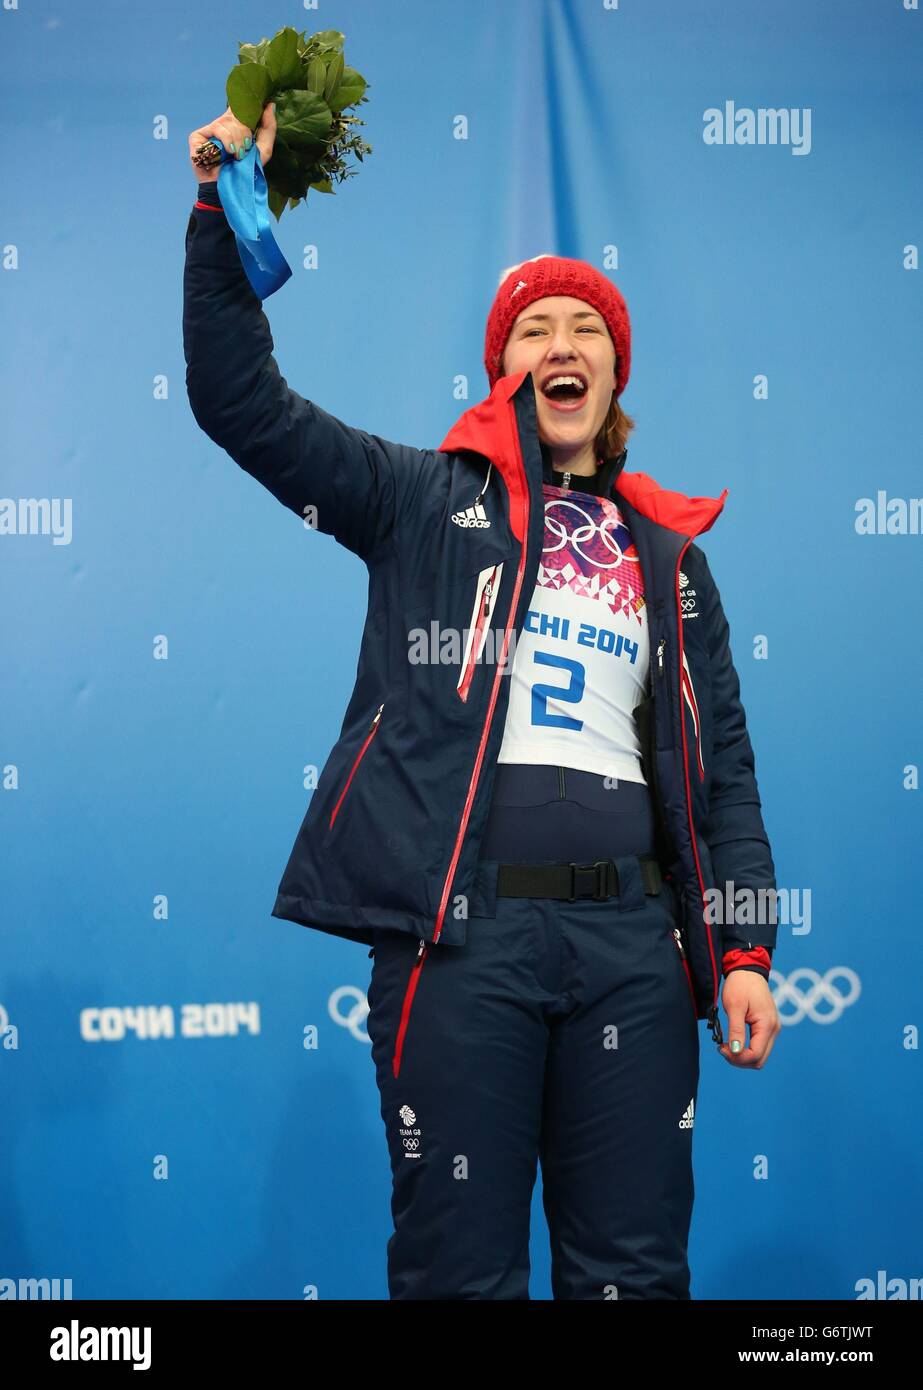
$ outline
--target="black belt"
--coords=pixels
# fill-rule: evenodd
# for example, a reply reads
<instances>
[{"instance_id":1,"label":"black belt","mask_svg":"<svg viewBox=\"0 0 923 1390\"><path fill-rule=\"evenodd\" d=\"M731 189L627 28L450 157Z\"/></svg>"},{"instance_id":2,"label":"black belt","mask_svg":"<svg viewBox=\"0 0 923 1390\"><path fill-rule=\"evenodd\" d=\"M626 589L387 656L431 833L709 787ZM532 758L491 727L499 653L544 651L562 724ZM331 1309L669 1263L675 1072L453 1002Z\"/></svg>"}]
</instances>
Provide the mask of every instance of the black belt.
<instances>
[{"instance_id":1,"label":"black belt","mask_svg":"<svg viewBox=\"0 0 923 1390\"><path fill-rule=\"evenodd\" d=\"M499 864L496 891L498 896L547 898L574 901L581 897L602 900L618 895L620 891L617 866L612 859L585 864L574 862L548 865L528 864ZM645 895L655 895L661 892L662 878L659 862L655 856L638 856Z\"/></svg>"}]
</instances>

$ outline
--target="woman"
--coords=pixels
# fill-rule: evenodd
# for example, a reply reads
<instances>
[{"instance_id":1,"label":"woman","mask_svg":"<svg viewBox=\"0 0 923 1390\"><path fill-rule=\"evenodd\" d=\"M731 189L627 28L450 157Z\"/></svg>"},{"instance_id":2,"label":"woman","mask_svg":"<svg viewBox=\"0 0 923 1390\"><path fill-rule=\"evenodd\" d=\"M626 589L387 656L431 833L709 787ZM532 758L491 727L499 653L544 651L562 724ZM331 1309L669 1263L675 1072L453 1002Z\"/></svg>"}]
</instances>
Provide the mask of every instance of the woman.
<instances>
[{"instance_id":1,"label":"woman","mask_svg":"<svg viewBox=\"0 0 923 1390\"><path fill-rule=\"evenodd\" d=\"M734 920L708 894L744 889L772 900L774 872L720 596L695 537L713 525L725 499L688 498L624 467L630 420L618 404L630 370L630 325L624 299L608 279L585 262L542 255L503 272L488 319L484 357L491 394L460 417L438 450L416 450L348 426L288 388L273 358L269 325L244 273L211 176L194 166L201 185L186 237L184 336L189 400L199 425L282 502L357 553L369 568L369 603L355 688L279 887L272 915L371 945L370 1035L393 1171L390 1297L528 1299L530 1202L540 1157L556 1298L690 1298L687 1244L693 1197L692 1140L699 1069L697 1019L703 1017L731 1065L761 1068L781 1026L768 986L774 912ZM190 156L212 135L230 152L251 138L229 113L190 135ZM275 120L267 107L255 139L264 166L271 157ZM724 1044L717 1003L721 975L731 1045Z\"/></svg>"}]
</instances>

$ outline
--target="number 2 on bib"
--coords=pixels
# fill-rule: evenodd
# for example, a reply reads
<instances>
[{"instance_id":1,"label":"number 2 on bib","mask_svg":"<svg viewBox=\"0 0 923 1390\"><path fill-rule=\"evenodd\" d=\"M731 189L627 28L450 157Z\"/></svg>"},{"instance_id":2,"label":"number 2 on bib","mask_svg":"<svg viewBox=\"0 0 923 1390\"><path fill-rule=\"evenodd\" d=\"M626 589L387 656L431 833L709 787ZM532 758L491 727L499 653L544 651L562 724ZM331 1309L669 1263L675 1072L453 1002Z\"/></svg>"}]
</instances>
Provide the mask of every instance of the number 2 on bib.
<instances>
[{"instance_id":1,"label":"number 2 on bib","mask_svg":"<svg viewBox=\"0 0 923 1390\"><path fill-rule=\"evenodd\" d=\"M533 725L545 725L576 730L582 730L583 721L566 715L549 713L547 702L549 695L560 702L580 703L585 689L585 666L580 662L547 652L535 651L533 657L536 664L554 667L569 672L570 684L564 687L537 683L533 685L531 699L531 716Z\"/></svg>"}]
</instances>

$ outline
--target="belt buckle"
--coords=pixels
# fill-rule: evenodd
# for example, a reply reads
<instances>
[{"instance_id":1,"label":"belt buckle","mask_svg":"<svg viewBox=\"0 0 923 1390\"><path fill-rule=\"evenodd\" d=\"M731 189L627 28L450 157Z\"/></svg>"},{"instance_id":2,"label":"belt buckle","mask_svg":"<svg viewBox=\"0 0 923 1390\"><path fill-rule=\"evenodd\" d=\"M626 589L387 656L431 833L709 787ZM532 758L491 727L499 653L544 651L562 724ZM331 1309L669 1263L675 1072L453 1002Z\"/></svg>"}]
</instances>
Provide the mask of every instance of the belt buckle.
<instances>
[{"instance_id":1,"label":"belt buckle","mask_svg":"<svg viewBox=\"0 0 923 1390\"><path fill-rule=\"evenodd\" d=\"M568 901L573 902L577 900L578 896L584 898L590 897L594 900L600 901L605 899L605 873L608 862L607 860L599 860L589 864L581 864L569 860L569 866L571 870L571 890ZM595 876L593 894L577 894L577 871L585 873L592 872Z\"/></svg>"}]
</instances>

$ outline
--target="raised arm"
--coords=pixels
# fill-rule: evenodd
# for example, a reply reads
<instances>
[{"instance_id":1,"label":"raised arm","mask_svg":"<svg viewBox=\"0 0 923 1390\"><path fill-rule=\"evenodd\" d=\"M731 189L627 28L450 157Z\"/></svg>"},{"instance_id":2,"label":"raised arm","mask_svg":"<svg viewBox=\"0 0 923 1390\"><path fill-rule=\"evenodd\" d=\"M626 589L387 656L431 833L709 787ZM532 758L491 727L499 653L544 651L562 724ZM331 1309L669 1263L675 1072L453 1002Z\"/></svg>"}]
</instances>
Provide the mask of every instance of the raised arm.
<instances>
[{"instance_id":1,"label":"raised arm","mask_svg":"<svg viewBox=\"0 0 923 1390\"><path fill-rule=\"evenodd\" d=\"M187 391L194 418L206 434L285 505L301 517L316 518L316 526L367 561L389 539L398 514L424 479L429 456L423 451L397 444L347 425L289 387L272 355L274 346L269 323L243 269L234 234L219 203L217 173L206 175L196 168L200 191L187 225L185 248L183 331ZM229 114L189 135L190 154L213 132L229 150L231 139L238 146L251 133ZM261 157L268 134L274 135L274 119L268 106L257 134Z\"/></svg>"}]
</instances>

